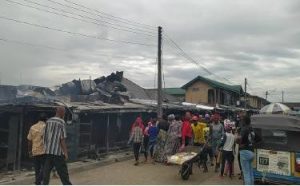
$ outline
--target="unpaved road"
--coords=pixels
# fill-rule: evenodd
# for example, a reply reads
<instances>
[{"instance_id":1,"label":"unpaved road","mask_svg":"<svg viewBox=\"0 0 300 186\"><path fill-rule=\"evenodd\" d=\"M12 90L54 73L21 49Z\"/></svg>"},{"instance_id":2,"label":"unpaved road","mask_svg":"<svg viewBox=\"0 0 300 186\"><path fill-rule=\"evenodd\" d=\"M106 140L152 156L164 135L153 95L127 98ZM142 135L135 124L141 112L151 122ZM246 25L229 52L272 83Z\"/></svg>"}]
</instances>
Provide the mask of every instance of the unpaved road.
<instances>
[{"instance_id":1,"label":"unpaved road","mask_svg":"<svg viewBox=\"0 0 300 186\"><path fill-rule=\"evenodd\" d=\"M174 165L168 166L156 163L155 165L150 163L144 164L141 163L138 167L133 165L133 160L127 160L129 161L120 162L90 170L84 172L76 173L70 175L71 182L74 184L83 184L87 185L92 184L109 184L121 185L125 184L129 185L136 184L155 184L170 184L174 185L183 184L190 184L194 185L205 184L216 184L220 185L224 184L229 185L243 184L241 180L239 180L237 176L232 179L227 178L229 177L220 178L219 173L215 173L212 167L209 167L209 173L204 173L196 166L194 166L194 174L190 176L189 180L185 181L181 179L180 175L178 174L179 170L179 166ZM52 179L50 184L61 184L60 179ZM237 168L239 166L235 166L236 172L234 173L238 173Z\"/></svg>"}]
</instances>

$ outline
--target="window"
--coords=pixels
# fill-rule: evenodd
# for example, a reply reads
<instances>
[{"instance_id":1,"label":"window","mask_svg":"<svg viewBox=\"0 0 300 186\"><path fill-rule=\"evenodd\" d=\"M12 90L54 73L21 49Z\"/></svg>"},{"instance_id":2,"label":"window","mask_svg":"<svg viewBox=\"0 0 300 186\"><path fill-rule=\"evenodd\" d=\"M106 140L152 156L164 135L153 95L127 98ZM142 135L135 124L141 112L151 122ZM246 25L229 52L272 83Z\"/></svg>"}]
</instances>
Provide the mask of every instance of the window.
<instances>
[{"instance_id":1,"label":"window","mask_svg":"<svg viewBox=\"0 0 300 186\"><path fill-rule=\"evenodd\" d=\"M265 142L263 143L272 144L286 145L287 143L287 136L286 131L274 130L262 130L262 140Z\"/></svg>"}]
</instances>

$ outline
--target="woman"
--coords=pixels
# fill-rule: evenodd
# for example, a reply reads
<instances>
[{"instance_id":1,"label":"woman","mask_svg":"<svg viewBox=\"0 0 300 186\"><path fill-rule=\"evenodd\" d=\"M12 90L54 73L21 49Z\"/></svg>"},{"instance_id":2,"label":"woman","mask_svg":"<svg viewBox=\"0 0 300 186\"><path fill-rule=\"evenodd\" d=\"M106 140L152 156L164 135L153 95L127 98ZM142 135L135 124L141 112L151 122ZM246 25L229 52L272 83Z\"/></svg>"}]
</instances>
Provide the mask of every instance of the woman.
<instances>
[{"instance_id":1,"label":"woman","mask_svg":"<svg viewBox=\"0 0 300 186\"><path fill-rule=\"evenodd\" d=\"M192 141L192 138L193 134L191 124L190 122L191 118L191 114L190 112L186 112L185 115L182 126L182 136L181 149L184 149L186 146L191 145Z\"/></svg>"},{"instance_id":2,"label":"woman","mask_svg":"<svg viewBox=\"0 0 300 186\"><path fill-rule=\"evenodd\" d=\"M251 120L249 116L244 116L243 119L243 125L241 129L240 135L237 139L238 144L239 142L239 147L240 161L243 174L244 182L245 185L253 185L254 183L254 176L253 171L252 162L254 158L254 147L255 143L259 142L260 140L259 136L257 136L251 126Z\"/></svg>"},{"instance_id":3,"label":"woman","mask_svg":"<svg viewBox=\"0 0 300 186\"><path fill-rule=\"evenodd\" d=\"M169 126L166 120L166 116L163 116L162 120L161 118L157 126L159 131L157 139L157 142L154 154L154 160L157 162L161 162L161 163L165 161L165 150L164 152L165 145L167 134L167 133Z\"/></svg>"},{"instance_id":4,"label":"woman","mask_svg":"<svg viewBox=\"0 0 300 186\"><path fill-rule=\"evenodd\" d=\"M182 122L179 120L175 120L175 116L176 115L172 114L168 116L169 128L168 132L167 133L167 137L165 147L165 156L174 155L178 150L180 146L181 128ZM178 117L177 119L179 119Z\"/></svg>"},{"instance_id":5,"label":"woman","mask_svg":"<svg viewBox=\"0 0 300 186\"><path fill-rule=\"evenodd\" d=\"M143 141L143 131L139 124L139 122L135 122L134 126L133 126L130 138L128 142L129 145L132 141L133 143L133 149L135 160L135 164L133 165L137 166L139 163L139 156L140 152L141 144Z\"/></svg>"}]
</instances>

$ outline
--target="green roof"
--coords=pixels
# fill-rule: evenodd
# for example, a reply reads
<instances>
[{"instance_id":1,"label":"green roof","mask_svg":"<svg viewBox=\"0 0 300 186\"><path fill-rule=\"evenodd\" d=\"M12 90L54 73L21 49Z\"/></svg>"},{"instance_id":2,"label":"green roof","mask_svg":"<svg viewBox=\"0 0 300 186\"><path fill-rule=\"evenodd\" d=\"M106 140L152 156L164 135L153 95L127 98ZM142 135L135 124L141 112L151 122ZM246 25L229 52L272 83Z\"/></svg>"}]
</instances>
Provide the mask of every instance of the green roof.
<instances>
[{"instance_id":1,"label":"green roof","mask_svg":"<svg viewBox=\"0 0 300 186\"><path fill-rule=\"evenodd\" d=\"M165 93L172 95L185 95L185 90L181 88L165 88L163 89Z\"/></svg>"},{"instance_id":2,"label":"green roof","mask_svg":"<svg viewBox=\"0 0 300 186\"><path fill-rule=\"evenodd\" d=\"M200 81L205 82L211 86L211 87L216 88L220 88L229 91L237 93L243 93L243 90L241 85L230 85L226 84L213 80L200 76L198 76L186 84L181 87L182 89L186 89L196 82L196 81Z\"/></svg>"}]
</instances>

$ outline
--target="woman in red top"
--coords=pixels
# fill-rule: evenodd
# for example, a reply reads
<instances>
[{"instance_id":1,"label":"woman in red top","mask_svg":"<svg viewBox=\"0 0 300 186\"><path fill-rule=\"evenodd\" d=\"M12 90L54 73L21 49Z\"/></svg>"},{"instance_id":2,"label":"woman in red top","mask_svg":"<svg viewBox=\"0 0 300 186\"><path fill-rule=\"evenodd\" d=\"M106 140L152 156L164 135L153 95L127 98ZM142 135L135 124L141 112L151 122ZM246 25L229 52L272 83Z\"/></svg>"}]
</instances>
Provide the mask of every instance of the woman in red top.
<instances>
[{"instance_id":1,"label":"woman in red top","mask_svg":"<svg viewBox=\"0 0 300 186\"><path fill-rule=\"evenodd\" d=\"M184 146L188 146L190 144L192 137L192 128L190 122L191 118L191 114L190 112L186 112L185 117L183 121L182 128L182 145Z\"/></svg>"}]
</instances>

